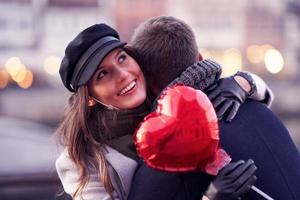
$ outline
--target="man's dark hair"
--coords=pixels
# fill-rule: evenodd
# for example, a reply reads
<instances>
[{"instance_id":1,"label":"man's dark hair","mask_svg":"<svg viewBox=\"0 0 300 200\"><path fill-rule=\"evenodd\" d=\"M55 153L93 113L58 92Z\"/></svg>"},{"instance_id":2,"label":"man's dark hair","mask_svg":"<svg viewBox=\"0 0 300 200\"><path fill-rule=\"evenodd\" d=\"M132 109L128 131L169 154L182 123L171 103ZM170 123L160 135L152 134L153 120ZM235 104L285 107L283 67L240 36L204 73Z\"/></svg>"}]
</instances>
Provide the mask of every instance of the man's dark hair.
<instances>
[{"instance_id":1,"label":"man's dark hair","mask_svg":"<svg viewBox=\"0 0 300 200\"><path fill-rule=\"evenodd\" d=\"M170 82L178 76L190 65L198 60L198 50L195 37L190 27L184 21L168 16L162 16L158 17L152 18L138 26L131 40L132 45L137 54L139 63L151 88L154 92L158 92L165 88Z\"/></svg>"}]
</instances>

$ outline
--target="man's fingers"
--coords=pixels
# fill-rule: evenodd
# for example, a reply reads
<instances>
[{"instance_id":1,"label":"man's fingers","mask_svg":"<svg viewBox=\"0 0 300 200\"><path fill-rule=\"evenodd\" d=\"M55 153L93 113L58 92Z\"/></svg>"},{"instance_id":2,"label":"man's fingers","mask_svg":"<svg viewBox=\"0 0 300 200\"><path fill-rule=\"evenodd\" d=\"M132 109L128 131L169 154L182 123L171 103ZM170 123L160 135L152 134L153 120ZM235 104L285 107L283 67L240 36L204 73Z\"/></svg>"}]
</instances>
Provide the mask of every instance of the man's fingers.
<instances>
[{"instance_id":1,"label":"man's fingers","mask_svg":"<svg viewBox=\"0 0 300 200\"><path fill-rule=\"evenodd\" d=\"M238 167L241 165L245 163L245 161L241 160L238 161L233 163L230 163L227 165L220 171L219 175L222 176L227 176Z\"/></svg>"},{"instance_id":2,"label":"man's fingers","mask_svg":"<svg viewBox=\"0 0 300 200\"><path fill-rule=\"evenodd\" d=\"M236 115L238 111L241 104L239 102L235 101L234 101L232 105L231 109L226 119L226 122L231 122Z\"/></svg>"},{"instance_id":3,"label":"man's fingers","mask_svg":"<svg viewBox=\"0 0 300 200\"><path fill-rule=\"evenodd\" d=\"M248 159L246 162L236 168L237 169L233 171L230 175L231 177L235 177L235 179L237 179L241 176L245 176L249 177L250 172L251 172L253 171L248 171L248 169L254 166L256 169L256 165L255 167L254 162L252 159ZM246 173L248 172L249 174Z\"/></svg>"},{"instance_id":4,"label":"man's fingers","mask_svg":"<svg viewBox=\"0 0 300 200\"><path fill-rule=\"evenodd\" d=\"M254 175L253 175L239 188L238 189L236 192L236 194L240 195L245 193L249 191L250 190L252 185L255 185L253 184L257 181L257 177Z\"/></svg>"},{"instance_id":5,"label":"man's fingers","mask_svg":"<svg viewBox=\"0 0 300 200\"><path fill-rule=\"evenodd\" d=\"M226 100L225 97L219 96L213 101L212 102L215 109L220 105L221 105L224 100Z\"/></svg>"},{"instance_id":6,"label":"man's fingers","mask_svg":"<svg viewBox=\"0 0 300 200\"><path fill-rule=\"evenodd\" d=\"M220 109L219 108L217 112L218 120L220 120L224 117L223 116L226 112L226 111L230 110L230 106L231 107L233 103L232 100L226 100L223 104L221 108Z\"/></svg>"},{"instance_id":7,"label":"man's fingers","mask_svg":"<svg viewBox=\"0 0 300 200\"><path fill-rule=\"evenodd\" d=\"M211 85L207 88L206 89L207 92L211 92L212 91L216 88L217 88L218 84L216 83L215 83Z\"/></svg>"},{"instance_id":8,"label":"man's fingers","mask_svg":"<svg viewBox=\"0 0 300 200\"><path fill-rule=\"evenodd\" d=\"M220 94L220 90L216 89L217 90L214 90L208 94L208 98L212 101Z\"/></svg>"},{"instance_id":9,"label":"man's fingers","mask_svg":"<svg viewBox=\"0 0 300 200\"><path fill-rule=\"evenodd\" d=\"M257 169L257 167L253 164L249 166L246 171L239 176L234 182L233 184L235 185L237 189L244 186L246 182L254 176L254 173Z\"/></svg>"}]
</instances>

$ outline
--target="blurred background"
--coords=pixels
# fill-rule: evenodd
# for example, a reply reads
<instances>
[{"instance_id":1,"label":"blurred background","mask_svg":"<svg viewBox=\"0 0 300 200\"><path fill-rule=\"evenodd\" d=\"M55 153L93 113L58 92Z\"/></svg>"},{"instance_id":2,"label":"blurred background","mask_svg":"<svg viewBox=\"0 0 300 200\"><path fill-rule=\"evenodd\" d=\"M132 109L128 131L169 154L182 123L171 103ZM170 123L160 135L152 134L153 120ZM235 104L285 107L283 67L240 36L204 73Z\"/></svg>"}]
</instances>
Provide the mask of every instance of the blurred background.
<instances>
[{"instance_id":1,"label":"blurred background","mask_svg":"<svg viewBox=\"0 0 300 200\"><path fill-rule=\"evenodd\" d=\"M38 172L37 185L42 186L51 183L54 192L58 187L57 179L54 168L54 161L59 151L56 147L53 134L63 114L64 107L70 94L62 85L58 73L60 63L67 43L86 27L96 23L107 23L117 29L121 36L122 40L129 41L134 29L143 21L153 16L166 15L171 15L186 21L194 30L201 53L207 58L214 58L223 65L223 75L230 75L239 70L246 70L260 75L272 89L275 95L275 99L271 109L278 114L288 128L295 143L300 147L300 57L300 0L274 0L270 1L252 0L234 0L228 1L218 0L82 0L0 0L0 160L0 176L7 178L0 178L0 199L13 199L12 194L19 194L30 186L28 179L34 173ZM24 174L24 180L20 182L20 174ZM29 196L28 199L38 199L38 197ZM18 178L14 178L14 174L19 174ZM18 183L20 187L14 187ZM6 185L10 181L11 185Z\"/></svg>"}]
</instances>

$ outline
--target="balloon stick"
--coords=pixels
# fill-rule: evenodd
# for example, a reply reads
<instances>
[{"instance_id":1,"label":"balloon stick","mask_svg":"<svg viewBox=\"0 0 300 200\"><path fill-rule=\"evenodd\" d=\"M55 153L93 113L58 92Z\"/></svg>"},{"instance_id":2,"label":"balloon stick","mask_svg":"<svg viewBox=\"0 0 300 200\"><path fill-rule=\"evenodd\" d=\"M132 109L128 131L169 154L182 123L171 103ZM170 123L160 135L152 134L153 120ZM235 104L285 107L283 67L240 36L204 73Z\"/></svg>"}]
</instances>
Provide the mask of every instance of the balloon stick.
<instances>
[{"instance_id":1,"label":"balloon stick","mask_svg":"<svg viewBox=\"0 0 300 200\"><path fill-rule=\"evenodd\" d=\"M270 200L275 200L268 195L253 185L252 187L251 185L251 189L253 190L265 198L265 199Z\"/></svg>"}]
</instances>

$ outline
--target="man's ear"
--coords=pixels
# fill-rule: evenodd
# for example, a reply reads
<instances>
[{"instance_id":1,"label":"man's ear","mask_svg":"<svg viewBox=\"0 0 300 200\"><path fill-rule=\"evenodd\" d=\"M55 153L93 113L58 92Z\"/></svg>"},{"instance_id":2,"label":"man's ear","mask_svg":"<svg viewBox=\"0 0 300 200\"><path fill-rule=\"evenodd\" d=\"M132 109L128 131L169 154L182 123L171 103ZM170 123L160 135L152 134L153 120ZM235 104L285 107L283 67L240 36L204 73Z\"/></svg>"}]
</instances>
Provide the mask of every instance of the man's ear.
<instances>
[{"instance_id":1,"label":"man's ear","mask_svg":"<svg viewBox=\"0 0 300 200\"><path fill-rule=\"evenodd\" d=\"M89 107L91 107L95 105L96 105L96 101L92 98L90 96L87 103Z\"/></svg>"},{"instance_id":2,"label":"man's ear","mask_svg":"<svg viewBox=\"0 0 300 200\"><path fill-rule=\"evenodd\" d=\"M201 61L203 60L203 57L199 51L198 56L198 60Z\"/></svg>"}]
</instances>

